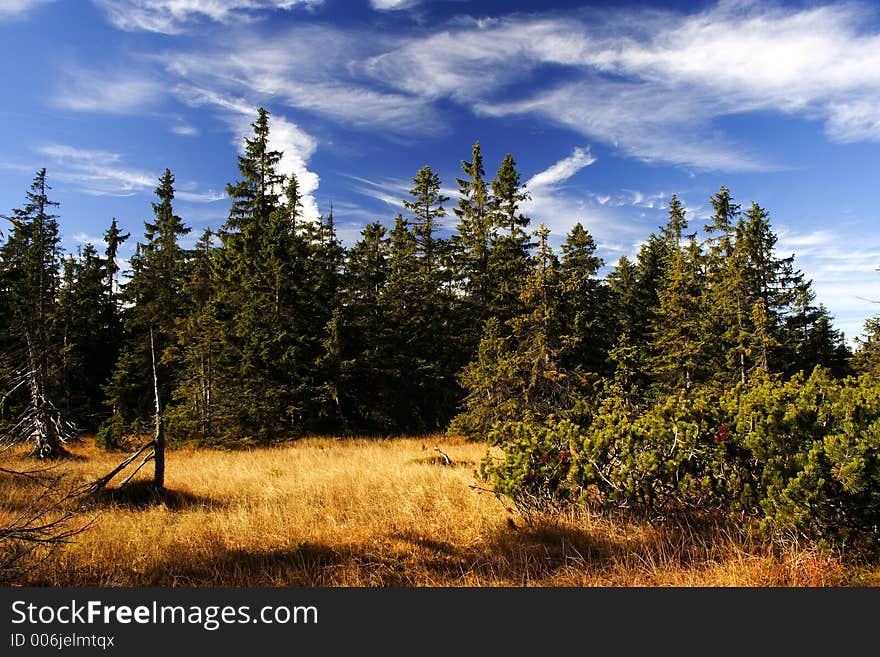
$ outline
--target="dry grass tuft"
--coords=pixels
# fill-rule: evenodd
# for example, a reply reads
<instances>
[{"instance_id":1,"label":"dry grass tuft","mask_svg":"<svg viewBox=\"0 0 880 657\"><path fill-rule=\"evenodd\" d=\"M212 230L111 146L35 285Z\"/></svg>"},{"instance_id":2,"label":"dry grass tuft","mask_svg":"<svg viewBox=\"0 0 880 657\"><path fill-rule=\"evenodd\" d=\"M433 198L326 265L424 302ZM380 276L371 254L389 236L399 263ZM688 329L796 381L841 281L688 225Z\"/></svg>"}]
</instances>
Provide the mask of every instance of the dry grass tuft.
<instances>
[{"instance_id":1,"label":"dry grass tuft","mask_svg":"<svg viewBox=\"0 0 880 657\"><path fill-rule=\"evenodd\" d=\"M470 488L485 447L481 445L433 437L384 440L313 438L273 448L239 451L175 450L168 455L167 495L157 498L145 479L123 491L109 490L88 505L86 515L97 521L74 541L38 558L24 583L31 585L98 586L828 586L877 583L877 577L866 567L847 565L834 555L794 548L782 553L733 535L720 526L698 528L603 517L581 511L527 523L492 495ZM72 446L74 457L62 465L82 483L111 470L121 455L103 453L87 442ZM36 493L28 483L1 477L0 525ZM448 467L432 446L440 443L454 464Z\"/></svg>"}]
</instances>

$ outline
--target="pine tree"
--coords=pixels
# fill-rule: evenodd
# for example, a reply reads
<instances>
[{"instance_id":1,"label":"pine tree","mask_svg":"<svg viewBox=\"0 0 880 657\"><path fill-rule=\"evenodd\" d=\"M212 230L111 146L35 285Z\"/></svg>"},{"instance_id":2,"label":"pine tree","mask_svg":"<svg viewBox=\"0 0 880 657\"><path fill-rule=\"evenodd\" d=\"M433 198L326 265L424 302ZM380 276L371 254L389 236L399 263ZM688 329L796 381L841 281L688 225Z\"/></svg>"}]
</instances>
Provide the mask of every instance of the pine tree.
<instances>
[{"instance_id":1,"label":"pine tree","mask_svg":"<svg viewBox=\"0 0 880 657\"><path fill-rule=\"evenodd\" d=\"M490 246L495 238L495 228L491 211L491 199L486 181L479 141L474 144L471 161L462 161L462 168L466 177L456 179L459 186L460 197L454 212L459 219L458 235L453 238L453 244L456 276L464 293L463 306L461 310L470 320L463 338L468 348L475 348L484 323L491 309L491 294L489 271Z\"/></svg>"},{"instance_id":2,"label":"pine tree","mask_svg":"<svg viewBox=\"0 0 880 657\"><path fill-rule=\"evenodd\" d=\"M337 392L343 429L348 432L362 431L381 432L395 430L395 421L388 411L393 405L389 397L394 394L392 360L396 346L386 341L388 326L385 318L382 297L391 275L390 259L391 247L386 229L377 221L364 227L361 238L348 253L341 285L342 304L335 323L329 350L336 354L338 369Z\"/></svg>"},{"instance_id":3,"label":"pine tree","mask_svg":"<svg viewBox=\"0 0 880 657\"><path fill-rule=\"evenodd\" d=\"M607 286L596 276L604 263L602 259L596 256L596 244L590 233L578 222L570 231L562 248L562 256L559 268L560 290L560 333L569 335L571 339L566 346L563 362L568 369L580 368L595 375L605 372L606 353L608 349L607 296Z\"/></svg>"},{"instance_id":4,"label":"pine tree","mask_svg":"<svg viewBox=\"0 0 880 657\"><path fill-rule=\"evenodd\" d=\"M404 207L413 213L411 223L423 269L428 273L434 272L439 264L439 258L444 255L444 244L436 235L446 211L443 205L449 198L441 193L441 184L439 176L426 165L421 169L413 180L413 186L409 192L412 198L403 200Z\"/></svg>"},{"instance_id":5,"label":"pine tree","mask_svg":"<svg viewBox=\"0 0 880 657\"><path fill-rule=\"evenodd\" d=\"M56 457L63 452L62 444L73 435L73 428L61 414L55 404L60 395L60 388L63 346L59 334L58 294L60 285L61 251L57 217L51 210L59 204L49 199L45 169L40 169L27 193L25 206L6 218L13 224L13 230L1 252L4 305L10 312L5 326L7 333L2 338L6 377L4 399L14 419L4 441L33 443L33 454L42 458Z\"/></svg>"},{"instance_id":6,"label":"pine tree","mask_svg":"<svg viewBox=\"0 0 880 657\"><path fill-rule=\"evenodd\" d=\"M108 400L113 410L113 416L104 426L99 436L107 447L119 446L124 434L143 432L154 420L155 408L153 372L153 349L158 360L157 371L161 407L166 409L171 400L172 390L176 387L179 370L166 356L166 351L174 343L177 320L184 314L185 306L183 287L187 274L187 254L179 244L179 239L191 231L174 212L174 175L166 168L155 191L158 200L152 203L154 221L145 221L144 241L137 244L135 254L132 258L130 279L122 292L125 305L123 344L115 371L106 388Z\"/></svg>"},{"instance_id":7,"label":"pine tree","mask_svg":"<svg viewBox=\"0 0 880 657\"><path fill-rule=\"evenodd\" d=\"M531 219L520 212L521 204L529 199L512 155L506 154L491 184L490 211L492 215L492 225L497 228L490 244L487 275L488 281L487 287L490 294L487 315L499 318L502 332L507 331L507 321L520 314L523 310L520 299L524 283L531 271L530 251L534 246L528 232Z\"/></svg>"}]
</instances>

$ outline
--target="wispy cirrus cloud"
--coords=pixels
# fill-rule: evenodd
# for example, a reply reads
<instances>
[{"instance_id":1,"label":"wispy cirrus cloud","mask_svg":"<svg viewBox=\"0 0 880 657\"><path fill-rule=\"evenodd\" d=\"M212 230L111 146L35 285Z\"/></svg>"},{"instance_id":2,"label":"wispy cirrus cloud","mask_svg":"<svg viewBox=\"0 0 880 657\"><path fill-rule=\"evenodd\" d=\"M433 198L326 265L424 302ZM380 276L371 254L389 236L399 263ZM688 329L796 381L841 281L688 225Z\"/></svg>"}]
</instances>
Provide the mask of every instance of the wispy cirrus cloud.
<instances>
[{"instance_id":1,"label":"wispy cirrus cloud","mask_svg":"<svg viewBox=\"0 0 880 657\"><path fill-rule=\"evenodd\" d=\"M450 126L442 104L452 102L481 117L537 116L640 160L717 171L767 171L792 165L769 159L757 145L721 127L725 118L764 110L822 123L830 140L845 142L880 139L880 34L863 29L866 5L847 3L791 8L744 0L727 0L697 12L604 9L600 22L582 13L514 15L487 19L460 17L435 28L409 33L378 33L313 23L270 33L247 25L226 36L222 48L173 48L151 58L181 85L289 108L350 129L369 129L393 135L438 134ZM304 3L129 0L142 9L180 21L199 15L221 22L238 13L290 7ZM133 87L133 94L115 93L107 83L105 94L122 109L135 104L125 98L146 97L150 87ZM89 104L82 94L66 94L69 103Z\"/></svg>"},{"instance_id":2,"label":"wispy cirrus cloud","mask_svg":"<svg viewBox=\"0 0 880 657\"><path fill-rule=\"evenodd\" d=\"M25 17L31 11L42 5L49 4L55 0L3 0L0 4L0 21L18 19Z\"/></svg>"},{"instance_id":3,"label":"wispy cirrus cloud","mask_svg":"<svg viewBox=\"0 0 880 657\"><path fill-rule=\"evenodd\" d=\"M168 73L178 79L183 87L189 85L222 94L267 100L352 128L364 128L399 134L436 129L444 124L439 114L431 105L430 99L381 85L359 71L358 62L385 45L386 39L363 33L321 26L293 27L273 37L253 35L238 36L224 42L222 49L163 53L157 57Z\"/></svg>"},{"instance_id":4,"label":"wispy cirrus cloud","mask_svg":"<svg viewBox=\"0 0 880 657\"><path fill-rule=\"evenodd\" d=\"M364 68L378 79L423 97L452 99L487 117L536 114L648 162L668 162L714 170L753 171L779 167L717 128L719 118L766 109L822 122L830 139L841 141L880 140L877 99L880 89L880 35L862 29L868 7L851 3L795 8L735 0L697 12L609 10L598 23L576 14L563 17L515 16L499 19L466 21L424 37L412 39L367 61ZM536 80L545 71L550 84Z\"/></svg>"},{"instance_id":5,"label":"wispy cirrus cloud","mask_svg":"<svg viewBox=\"0 0 880 657\"><path fill-rule=\"evenodd\" d=\"M72 185L84 193L97 196L130 196L138 193L151 192L156 188L159 174L134 167L126 163L122 154L104 150L83 149L68 145L55 143L41 146L36 149L41 156L49 159L53 166L53 177ZM225 194L212 191L199 192L193 189L194 185L178 185L179 189L176 193L176 198L187 201L200 203L217 201L226 198Z\"/></svg>"},{"instance_id":6,"label":"wispy cirrus cloud","mask_svg":"<svg viewBox=\"0 0 880 657\"><path fill-rule=\"evenodd\" d=\"M551 230L551 240L555 243L560 243L576 224L580 223L597 239L600 255L610 261L623 254L629 255L634 249L635 240L643 234L643 227L618 211L618 205L608 203L610 196L599 199L599 195L585 190L589 183L576 185L567 184L572 178L598 161L589 147L575 147L570 155L557 161L529 178L525 184L530 198L522 204L522 209L532 220L533 228L541 223Z\"/></svg>"},{"instance_id":7,"label":"wispy cirrus cloud","mask_svg":"<svg viewBox=\"0 0 880 657\"><path fill-rule=\"evenodd\" d=\"M61 77L61 81L53 99L56 106L77 111L117 114L128 114L141 112L153 106L164 98L164 90L160 82L148 74L138 73L132 70L95 70L78 67L68 66Z\"/></svg>"},{"instance_id":8,"label":"wispy cirrus cloud","mask_svg":"<svg viewBox=\"0 0 880 657\"><path fill-rule=\"evenodd\" d=\"M411 8L421 3L421 0L370 0L370 5L374 10L381 11L397 11Z\"/></svg>"},{"instance_id":9,"label":"wispy cirrus cloud","mask_svg":"<svg viewBox=\"0 0 880 657\"><path fill-rule=\"evenodd\" d=\"M193 23L206 20L220 23L255 20L264 12L276 10L290 10L296 7L314 7L322 4L323 0L92 0L104 10L108 18L117 28L127 31L134 31L138 30L170 34L180 33Z\"/></svg>"}]
</instances>

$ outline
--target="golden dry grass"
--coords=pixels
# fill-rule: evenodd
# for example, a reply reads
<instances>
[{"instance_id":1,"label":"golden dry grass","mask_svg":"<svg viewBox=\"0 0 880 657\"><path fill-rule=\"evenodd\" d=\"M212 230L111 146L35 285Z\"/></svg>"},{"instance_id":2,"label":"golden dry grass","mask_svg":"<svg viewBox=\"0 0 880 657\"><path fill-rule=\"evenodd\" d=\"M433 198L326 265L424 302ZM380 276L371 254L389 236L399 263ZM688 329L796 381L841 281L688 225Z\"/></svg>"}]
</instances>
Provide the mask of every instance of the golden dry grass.
<instances>
[{"instance_id":1,"label":"golden dry grass","mask_svg":"<svg viewBox=\"0 0 880 657\"><path fill-rule=\"evenodd\" d=\"M528 524L492 495L471 488L485 446L439 438L372 440L313 438L279 447L245 451L173 450L168 456L166 485L170 492L164 504L138 503L134 498L96 501L82 518L96 521L72 542L41 555L23 583L31 585L98 586L813 586L874 583L873 571L812 550L774 551L764 545L750 544L718 528L702 529L605 518L583 511ZM71 448L77 458L61 465L80 481L95 479L121 461L121 455L101 452L86 441ZM33 487L1 477L0 523L35 494ZM455 463L454 467L441 466L432 447L439 441Z\"/></svg>"}]
</instances>

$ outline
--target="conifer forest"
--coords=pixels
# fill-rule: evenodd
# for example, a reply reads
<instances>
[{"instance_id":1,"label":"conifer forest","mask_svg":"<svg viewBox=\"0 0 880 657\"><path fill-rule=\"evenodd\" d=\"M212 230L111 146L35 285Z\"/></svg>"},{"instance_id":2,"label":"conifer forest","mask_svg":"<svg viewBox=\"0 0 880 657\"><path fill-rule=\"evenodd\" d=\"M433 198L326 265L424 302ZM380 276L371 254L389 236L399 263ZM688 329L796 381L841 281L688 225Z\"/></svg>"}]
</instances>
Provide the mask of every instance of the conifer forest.
<instances>
[{"instance_id":1,"label":"conifer forest","mask_svg":"<svg viewBox=\"0 0 880 657\"><path fill-rule=\"evenodd\" d=\"M228 183L229 211L224 225L182 245L191 229L175 209L175 175L168 168L158 180L142 233L126 232L109 216L102 251L89 243L73 254L61 250L64 210L52 197L52 171L38 170L17 209L4 208L0 260L0 428L3 450L26 449L33 461L63 464L66 452L84 435L121 459L152 437L156 460L172 471L177 449L232 450L295 444L312 435L377 439L401 435L453 437L478 445L485 456L474 467L480 485L526 519L579 506L604 514L623 510L652 518L716 518L772 540L801 539L869 553L877 547L880 504L880 319L868 321L864 338L849 346L792 255L778 252L772 209L740 202L736 190L721 186L711 198L711 219L695 221L675 194L668 203L668 220L642 240L636 256L604 263L586 223L557 239L522 212L529 194L512 153L499 162L484 162L479 141L463 156L455 200L442 193L440 176L427 165L414 172L404 213L370 222L350 248L337 237L332 210L315 221L304 220L298 180L277 170L282 153L270 149L271 116L261 108L238 162L239 178ZM128 241L137 243L127 267L119 268L119 246Z\"/></svg>"}]
</instances>

